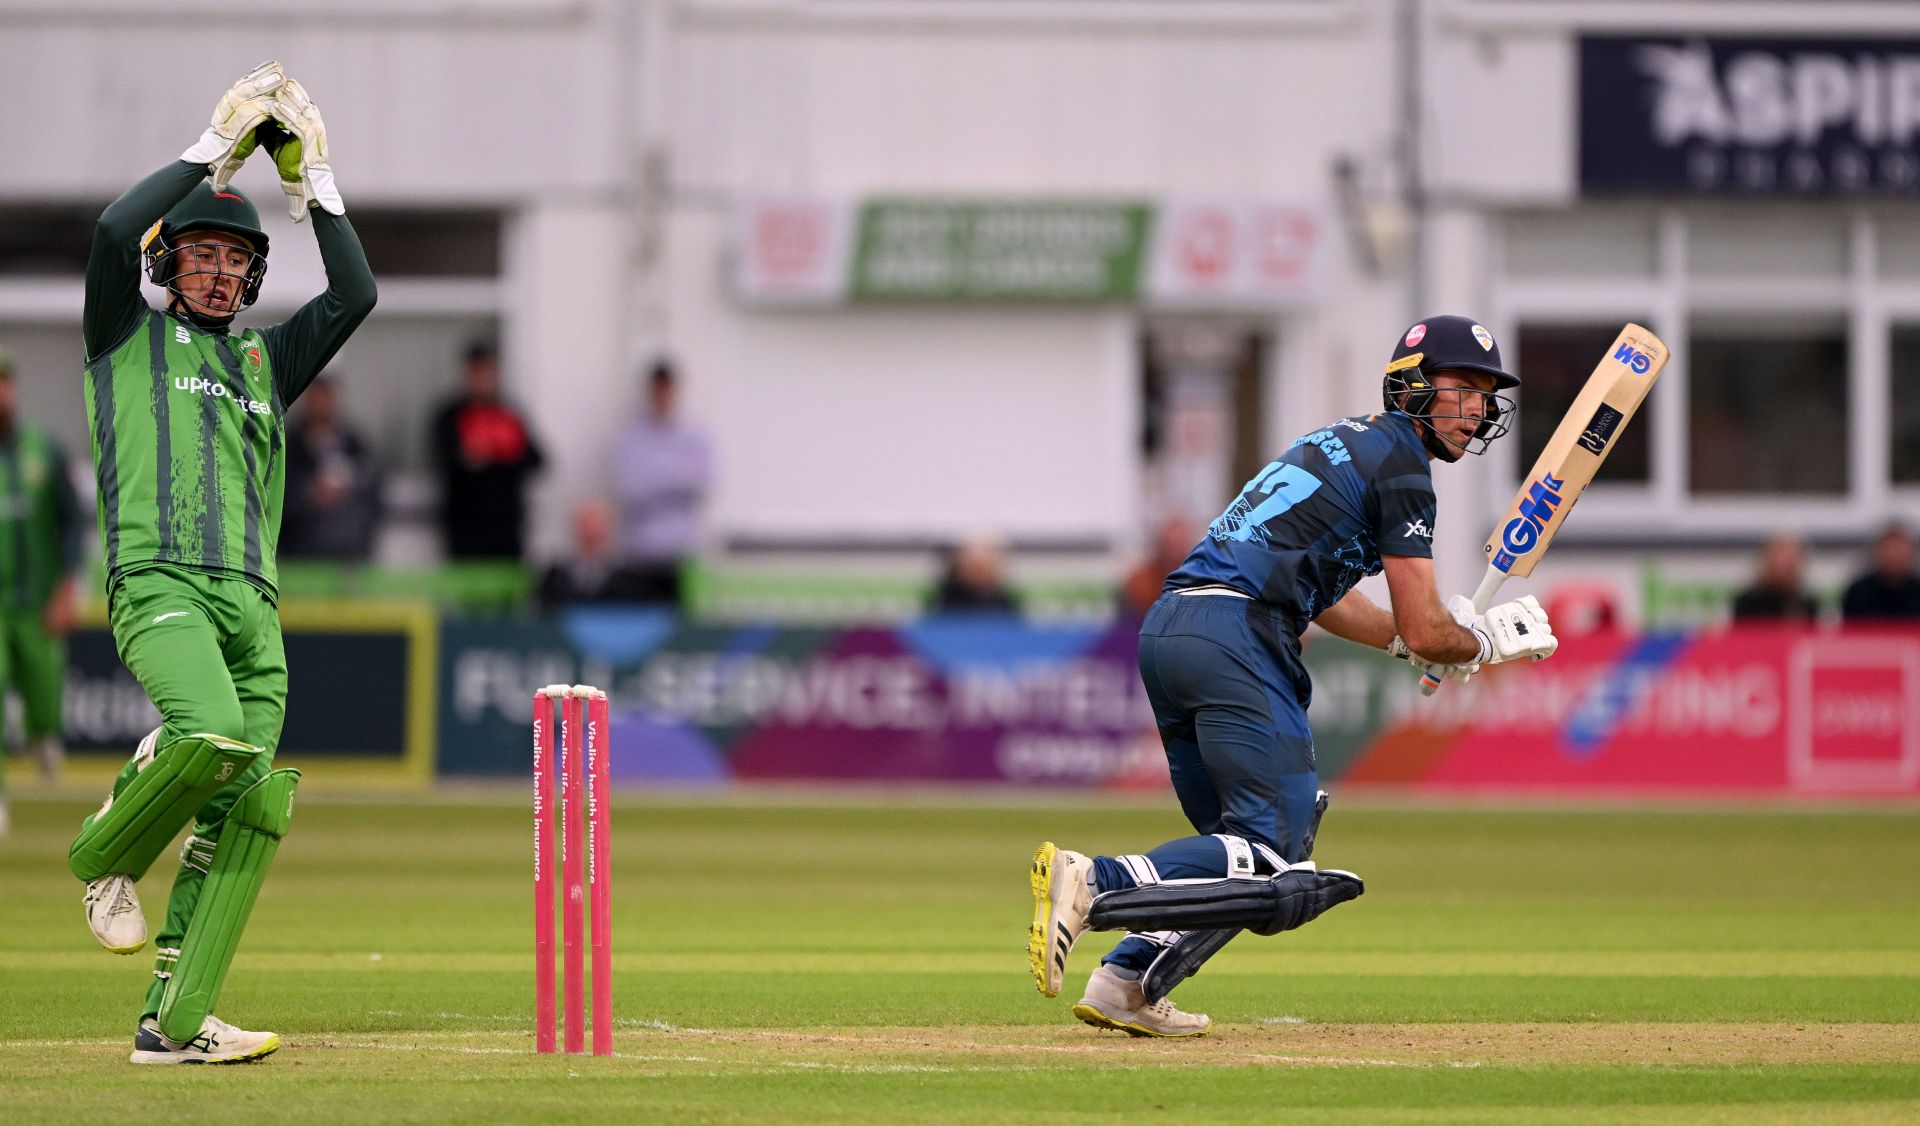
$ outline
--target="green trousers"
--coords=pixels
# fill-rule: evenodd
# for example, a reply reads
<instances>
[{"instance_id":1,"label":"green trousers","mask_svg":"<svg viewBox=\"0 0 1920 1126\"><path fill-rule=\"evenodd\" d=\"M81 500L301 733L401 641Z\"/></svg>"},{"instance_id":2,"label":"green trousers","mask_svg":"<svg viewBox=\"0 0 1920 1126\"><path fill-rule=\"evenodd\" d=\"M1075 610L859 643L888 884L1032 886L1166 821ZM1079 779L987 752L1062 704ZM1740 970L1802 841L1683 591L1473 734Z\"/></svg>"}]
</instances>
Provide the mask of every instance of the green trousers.
<instances>
[{"instance_id":1,"label":"green trousers","mask_svg":"<svg viewBox=\"0 0 1920 1126\"><path fill-rule=\"evenodd\" d=\"M209 858L235 799L269 772L284 720L287 674L278 610L264 591L243 579L168 566L135 572L120 579L109 594L109 618L118 653L160 712L164 726L159 745L190 734L212 734L249 743L268 751L199 809L169 899L166 919L156 937L156 978L148 993L144 1016L155 1015L174 961L200 895ZM131 761L114 781L116 797L137 771Z\"/></svg>"},{"instance_id":2,"label":"green trousers","mask_svg":"<svg viewBox=\"0 0 1920 1126\"><path fill-rule=\"evenodd\" d=\"M40 737L59 737L62 730L62 701L66 667L64 639L48 633L43 625L43 609L0 609L0 702L9 688L18 693L23 704L25 736L29 745ZM5 753L0 752L0 792L4 792Z\"/></svg>"}]
</instances>

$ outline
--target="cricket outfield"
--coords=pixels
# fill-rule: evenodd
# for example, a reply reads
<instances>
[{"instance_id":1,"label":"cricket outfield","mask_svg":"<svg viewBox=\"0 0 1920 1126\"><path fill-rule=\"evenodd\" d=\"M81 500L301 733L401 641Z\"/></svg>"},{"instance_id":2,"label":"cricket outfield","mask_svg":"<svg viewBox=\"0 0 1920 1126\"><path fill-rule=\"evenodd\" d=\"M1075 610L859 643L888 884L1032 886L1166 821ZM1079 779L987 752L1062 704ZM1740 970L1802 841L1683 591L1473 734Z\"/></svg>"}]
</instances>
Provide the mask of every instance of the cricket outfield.
<instances>
[{"instance_id":1,"label":"cricket outfield","mask_svg":"<svg viewBox=\"0 0 1920 1126\"><path fill-rule=\"evenodd\" d=\"M286 1046L269 1060L246 1067L138 1068L125 1062L152 952L117 958L92 944L64 855L83 803L22 799L0 854L0 1104L16 1122L201 1121L226 1108L272 1122L491 1121L1259 1121L1310 1110L1316 1122L1890 1122L1920 1119L1920 812L1912 809L1522 809L1373 804L1337 797L1320 840L1321 863L1362 873L1368 894L1299 931L1271 938L1244 936L1175 995L1181 1006L1213 1015L1215 1035L1199 1041L1137 1041L1075 1024L1067 1011L1107 940L1091 934L1075 953L1063 998L1043 1000L1026 974L1027 860L1043 836L1084 851L1130 851L1184 831L1169 803L911 798L621 798L614 819L616 1057L534 1055L529 812L518 789L413 800L360 801L306 794L257 908L218 1012L239 1025L280 1031ZM161 914L170 861L142 886L150 923Z\"/></svg>"}]
</instances>

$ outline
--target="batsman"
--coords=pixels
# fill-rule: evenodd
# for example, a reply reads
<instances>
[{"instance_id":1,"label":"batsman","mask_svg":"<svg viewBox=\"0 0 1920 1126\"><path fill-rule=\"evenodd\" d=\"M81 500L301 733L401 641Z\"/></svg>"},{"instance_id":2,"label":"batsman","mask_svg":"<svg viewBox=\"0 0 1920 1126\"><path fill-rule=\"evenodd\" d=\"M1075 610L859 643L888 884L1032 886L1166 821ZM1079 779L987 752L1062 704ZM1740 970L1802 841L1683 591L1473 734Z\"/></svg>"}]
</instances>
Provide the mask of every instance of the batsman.
<instances>
[{"instance_id":1,"label":"batsman","mask_svg":"<svg viewBox=\"0 0 1920 1126\"><path fill-rule=\"evenodd\" d=\"M310 97L273 61L241 77L220 99L207 131L174 162L141 180L101 213L84 281L85 384L112 631L120 657L154 702L164 722L143 740L69 850L71 871L87 884L85 917L96 939L113 953L133 954L145 945L147 927L134 885L189 822L130 1059L136 1063L238 1062L262 1058L280 1047L277 1034L236 1029L213 1014L249 914L291 818L298 771L272 768L285 710L287 672L276 602L276 557L285 470L284 413L374 307L376 286L333 180L324 125ZM280 325L240 328L233 318L256 300L266 271L269 241L254 205L228 181L259 148L271 155L296 224L310 218L329 286ZM151 308L140 291L141 273L168 295L165 308Z\"/></svg>"},{"instance_id":2,"label":"batsman","mask_svg":"<svg viewBox=\"0 0 1920 1126\"><path fill-rule=\"evenodd\" d=\"M1058 996L1072 947L1088 929L1129 931L1091 975L1073 1015L1085 1023L1141 1036L1200 1036L1211 1030L1209 1017L1177 1009L1166 995L1244 929L1268 936L1298 927L1365 890L1353 873L1316 869L1310 858L1325 806L1307 714L1312 687L1300 654L1300 637L1311 622L1337 636L1404 658L1436 679L1464 680L1483 664L1549 657L1557 646L1544 611L1532 596L1477 612L1465 597L1440 602L1431 556L1437 510L1430 463L1455 463L1508 432L1519 377L1505 370L1492 333L1464 316L1435 316L1407 328L1385 369L1381 412L1340 419L1301 437L1243 488L1172 575L1140 628L1139 665L1179 802L1196 833L1132 855L1091 856L1042 843L1029 870L1035 907L1028 942L1029 967L1042 994ZM1385 572L1391 607L1378 606L1354 588L1360 578Z\"/></svg>"}]
</instances>

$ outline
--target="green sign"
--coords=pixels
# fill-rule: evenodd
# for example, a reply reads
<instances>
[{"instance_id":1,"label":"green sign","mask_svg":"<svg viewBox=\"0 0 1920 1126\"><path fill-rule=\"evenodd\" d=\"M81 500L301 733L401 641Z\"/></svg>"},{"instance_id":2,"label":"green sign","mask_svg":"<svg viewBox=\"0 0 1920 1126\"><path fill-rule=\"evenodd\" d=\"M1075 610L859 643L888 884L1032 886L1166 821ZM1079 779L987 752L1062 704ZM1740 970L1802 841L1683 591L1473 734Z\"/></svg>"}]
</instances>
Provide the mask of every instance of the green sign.
<instances>
[{"instance_id":1,"label":"green sign","mask_svg":"<svg viewBox=\"0 0 1920 1126\"><path fill-rule=\"evenodd\" d=\"M1142 202L1082 201L948 203L881 199L861 207L853 265L853 296L856 301L1005 300L1127 301L1137 294L1150 206Z\"/></svg>"}]
</instances>

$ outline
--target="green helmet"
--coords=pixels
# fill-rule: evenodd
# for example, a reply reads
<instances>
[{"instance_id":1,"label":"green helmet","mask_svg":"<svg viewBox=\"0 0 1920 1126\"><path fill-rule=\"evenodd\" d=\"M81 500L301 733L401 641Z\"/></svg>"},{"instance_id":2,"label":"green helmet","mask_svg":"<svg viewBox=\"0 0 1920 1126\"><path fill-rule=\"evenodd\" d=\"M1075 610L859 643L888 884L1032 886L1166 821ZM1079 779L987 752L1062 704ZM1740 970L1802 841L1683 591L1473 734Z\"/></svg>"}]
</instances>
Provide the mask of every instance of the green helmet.
<instances>
[{"instance_id":1,"label":"green helmet","mask_svg":"<svg viewBox=\"0 0 1920 1126\"><path fill-rule=\"evenodd\" d=\"M233 186L217 193L209 181L200 183L159 221L143 247L148 275L152 282L179 296L178 279L200 271L183 268L176 260L182 234L204 230L236 235L250 243L252 256L244 272L245 281L237 309L251 305L256 299L265 270L269 238L261 228L259 214L251 201Z\"/></svg>"}]
</instances>

